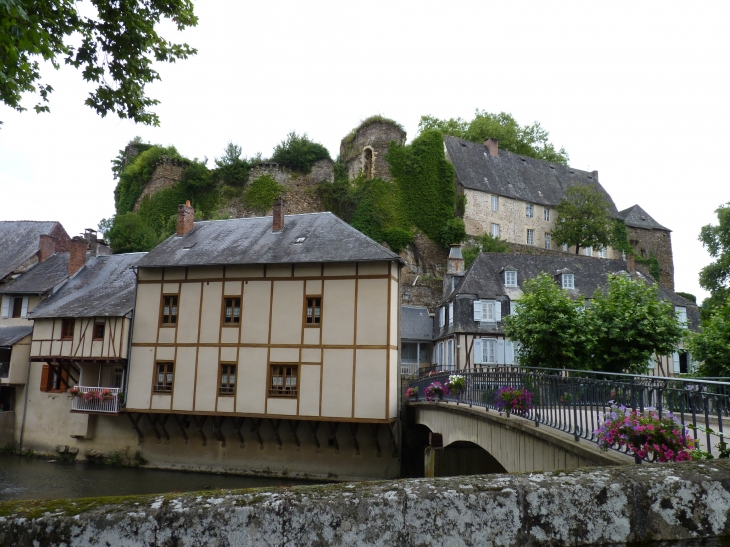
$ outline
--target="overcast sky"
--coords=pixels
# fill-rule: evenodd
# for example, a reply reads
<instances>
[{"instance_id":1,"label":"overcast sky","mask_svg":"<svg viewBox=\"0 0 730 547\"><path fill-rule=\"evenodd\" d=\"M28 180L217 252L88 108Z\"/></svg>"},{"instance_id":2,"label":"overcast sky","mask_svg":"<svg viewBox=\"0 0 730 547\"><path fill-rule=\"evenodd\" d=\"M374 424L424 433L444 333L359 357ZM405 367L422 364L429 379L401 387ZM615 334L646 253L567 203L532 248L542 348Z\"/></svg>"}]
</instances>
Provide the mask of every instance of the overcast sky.
<instances>
[{"instance_id":1,"label":"overcast sky","mask_svg":"<svg viewBox=\"0 0 730 547\"><path fill-rule=\"evenodd\" d=\"M247 157L261 151L265 158L289 131L305 132L328 148L333 158L338 155L340 139L364 118L378 113L401 122L412 140L421 115L472 118L475 109L510 112L523 125L539 120L557 147L564 146L575 168L599 171L599 179L620 210L638 203L660 223L672 229L676 289L705 297L698 284L698 271L711 259L696 238L702 225L716 222L715 208L730 200L730 172L722 166L730 148L728 74L730 63L730 2L547 2L371 1L367 2L273 1L251 3L210 1L196 4L199 26L182 34L166 32L167 37L186 41L200 52L192 59L158 67L163 80L147 87L150 95L160 100L161 128L150 128L111 117L102 119L82 103L89 89L74 69L46 70L43 75L54 87L50 114L18 113L0 105L0 220L60 220L72 236L114 214L111 160L135 135L153 143L173 145L188 158L219 157L228 141L240 144Z\"/></svg>"}]
</instances>

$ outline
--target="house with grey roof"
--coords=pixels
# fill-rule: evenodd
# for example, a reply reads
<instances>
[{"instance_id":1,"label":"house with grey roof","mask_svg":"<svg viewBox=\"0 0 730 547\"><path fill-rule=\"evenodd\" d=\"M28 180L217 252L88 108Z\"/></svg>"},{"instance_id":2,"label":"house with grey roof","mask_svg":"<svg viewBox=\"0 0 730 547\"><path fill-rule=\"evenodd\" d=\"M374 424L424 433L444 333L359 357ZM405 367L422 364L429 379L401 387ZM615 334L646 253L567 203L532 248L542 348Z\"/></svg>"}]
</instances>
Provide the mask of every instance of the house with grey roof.
<instances>
[{"instance_id":1,"label":"house with grey roof","mask_svg":"<svg viewBox=\"0 0 730 547\"><path fill-rule=\"evenodd\" d=\"M433 316L427 307L403 305L401 309L401 356L400 360L401 374L410 376L417 375L420 369L429 367L433 332Z\"/></svg>"},{"instance_id":2,"label":"house with grey roof","mask_svg":"<svg viewBox=\"0 0 730 547\"><path fill-rule=\"evenodd\" d=\"M536 278L542 271L552 275L557 283L573 297L591 298L597 289L605 287L609 275L633 270L631 263L612 259L600 260L578 255L562 254L539 255L499 253L481 253L465 273L460 262L460 249L454 245L450 255L448 272L444 279L444 298L437 308L433 334L434 344L434 365L445 370L454 370L483 365L509 365L515 363L515 345L504 336L503 319L515 311L515 304L521 297L525 281ZM700 325L699 310L696 304L659 285L658 290L659 297L672 303L678 316L682 318L689 330L697 330ZM652 374L665 375L687 372L692 359L683 348L678 348L674 355L657 357ZM647 283L655 283L650 277L643 277Z\"/></svg>"}]
</instances>

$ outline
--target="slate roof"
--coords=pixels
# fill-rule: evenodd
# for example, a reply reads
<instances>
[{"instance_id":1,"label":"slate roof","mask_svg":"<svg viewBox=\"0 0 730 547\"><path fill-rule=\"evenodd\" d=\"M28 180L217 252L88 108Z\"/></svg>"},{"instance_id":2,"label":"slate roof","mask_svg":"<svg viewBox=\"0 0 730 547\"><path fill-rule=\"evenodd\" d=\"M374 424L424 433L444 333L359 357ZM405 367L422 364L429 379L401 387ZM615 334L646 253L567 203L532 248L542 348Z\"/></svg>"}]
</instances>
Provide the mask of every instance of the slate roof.
<instances>
[{"instance_id":1,"label":"slate roof","mask_svg":"<svg viewBox=\"0 0 730 547\"><path fill-rule=\"evenodd\" d=\"M454 167L457 179L464 187L496 195L503 196L541 205L558 206L568 187L576 185L594 185L602 192L608 201L611 214L617 214L617 210L611 197L595 178L592 173L499 149L498 157L491 156L484 145L445 135L444 140L449 158Z\"/></svg>"},{"instance_id":2,"label":"slate roof","mask_svg":"<svg viewBox=\"0 0 730 547\"><path fill-rule=\"evenodd\" d=\"M41 263L34 266L24 273L15 279L3 285L0 285L0 294L4 293L27 294L43 294L57 285L68 277L68 273L69 253L56 253Z\"/></svg>"},{"instance_id":3,"label":"slate roof","mask_svg":"<svg viewBox=\"0 0 730 547\"><path fill-rule=\"evenodd\" d=\"M272 233L272 217L245 218L217 221L195 221L193 230L183 236L173 235L151 251L138 263L138 267L157 267L248 264L272 264L362 261L401 261L398 256L372 240L331 213L320 213L285 215L285 228L279 233ZM305 238L301 243L295 243L299 238Z\"/></svg>"},{"instance_id":4,"label":"slate roof","mask_svg":"<svg viewBox=\"0 0 730 547\"><path fill-rule=\"evenodd\" d=\"M671 231L671 230L661 225L655 220L644 210L637 204L619 212L618 217L622 218L627 226L648 229L655 229L667 231Z\"/></svg>"},{"instance_id":5,"label":"slate roof","mask_svg":"<svg viewBox=\"0 0 730 547\"><path fill-rule=\"evenodd\" d=\"M59 317L121 317L130 312L134 305L134 296L136 277L132 268L146 253L132 253L126 254L101 256L90 258L84 267L57 292L42 302L28 314L33 319Z\"/></svg>"},{"instance_id":6,"label":"slate roof","mask_svg":"<svg viewBox=\"0 0 730 547\"><path fill-rule=\"evenodd\" d=\"M26 325L28 326L12 326L0 327L0 346L11 346L32 333L33 328L31 324Z\"/></svg>"},{"instance_id":7,"label":"slate roof","mask_svg":"<svg viewBox=\"0 0 730 547\"><path fill-rule=\"evenodd\" d=\"M59 223L55 221L1 221L0 226L0 280L15 270L37 253L40 235L45 234L49 235Z\"/></svg>"},{"instance_id":8,"label":"slate roof","mask_svg":"<svg viewBox=\"0 0 730 547\"><path fill-rule=\"evenodd\" d=\"M431 340L433 329L433 317L430 316L428 308L417 306L402 306L401 311L401 338L409 340Z\"/></svg>"}]
</instances>

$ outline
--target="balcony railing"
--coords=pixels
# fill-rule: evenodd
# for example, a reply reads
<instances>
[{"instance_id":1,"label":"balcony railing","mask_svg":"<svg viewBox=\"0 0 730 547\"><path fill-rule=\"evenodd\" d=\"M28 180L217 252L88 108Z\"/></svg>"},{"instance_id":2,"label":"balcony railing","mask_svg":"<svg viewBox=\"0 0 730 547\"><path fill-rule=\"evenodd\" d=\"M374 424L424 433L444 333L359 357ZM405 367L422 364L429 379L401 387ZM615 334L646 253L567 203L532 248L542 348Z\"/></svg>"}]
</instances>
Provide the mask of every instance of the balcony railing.
<instances>
[{"instance_id":1,"label":"balcony railing","mask_svg":"<svg viewBox=\"0 0 730 547\"><path fill-rule=\"evenodd\" d=\"M401 374L409 376L417 376L419 371L419 362L401 362Z\"/></svg>"},{"instance_id":2,"label":"balcony railing","mask_svg":"<svg viewBox=\"0 0 730 547\"><path fill-rule=\"evenodd\" d=\"M68 391L73 394L78 390L72 401L72 411L104 413L119 413L122 396L121 388L112 388L88 386L77 386Z\"/></svg>"},{"instance_id":3,"label":"balcony railing","mask_svg":"<svg viewBox=\"0 0 730 547\"><path fill-rule=\"evenodd\" d=\"M9 374L10 363L8 362L0 362L0 379L4 378L8 378Z\"/></svg>"}]
</instances>

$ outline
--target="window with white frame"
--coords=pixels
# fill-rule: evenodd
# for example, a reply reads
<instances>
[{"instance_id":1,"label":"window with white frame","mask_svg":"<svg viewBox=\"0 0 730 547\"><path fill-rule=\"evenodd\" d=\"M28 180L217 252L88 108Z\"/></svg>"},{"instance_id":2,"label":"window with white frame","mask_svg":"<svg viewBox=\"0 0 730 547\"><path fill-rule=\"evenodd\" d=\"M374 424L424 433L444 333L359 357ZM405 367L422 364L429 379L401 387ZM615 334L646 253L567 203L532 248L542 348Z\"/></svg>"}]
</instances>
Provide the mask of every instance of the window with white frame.
<instances>
[{"instance_id":1,"label":"window with white frame","mask_svg":"<svg viewBox=\"0 0 730 547\"><path fill-rule=\"evenodd\" d=\"M584 251L585 256L592 256L593 252L593 251L592 247L586 247L585 246Z\"/></svg>"},{"instance_id":2,"label":"window with white frame","mask_svg":"<svg viewBox=\"0 0 730 547\"><path fill-rule=\"evenodd\" d=\"M504 272L505 278L505 286L510 287L517 287L517 272L512 270L507 270Z\"/></svg>"},{"instance_id":3,"label":"window with white frame","mask_svg":"<svg viewBox=\"0 0 730 547\"><path fill-rule=\"evenodd\" d=\"M684 328L687 328L687 312L686 307L675 306L675 314L678 320Z\"/></svg>"},{"instance_id":4,"label":"window with white frame","mask_svg":"<svg viewBox=\"0 0 730 547\"><path fill-rule=\"evenodd\" d=\"M454 321L454 306L453 302L452 302L448 304L448 323L449 325L453 325Z\"/></svg>"},{"instance_id":5,"label":"window with white frame","mask_svg":"<svg viewBox=\"0 0 730 547\"><path fill-rule=\"evenodd\" d=\"M562 246L562 250L565 252L569 251L568 250L568 245L567 243L563 243Z\"/></svg>"},{"instance_id":6,"label":"window with white frame","mask_svg":"<svg viewBox=\"0 0 730 547\"><path fill-rule=\"evenodd\" d=\"M447 347L446 352L447 352L446 359L446 366L447 370L454 370L454 339L449 339L447 343Z\"/></svg>"},{"instance_id":7,"label":"window with white frame","mask_svg":"<svg viewBox=\"0 0 730 547\"><path fill-rule=\"evenodd\" d=\"M474 303L474 320L478 322L497 322L501 321L501 302L494 300L476 300Z\"/></svg>"},{"instance_id":8,"label":"window with white frame","mask_svg":"<svg viewBox=\"0 0 730 547\"><path fill-rule=\"evenodd\" d=\"M445 309L446 308L442 307L439 310L439 326L444 328L445 324Z\"/></svg>"},{"instance_id":9,"label":"window with white frame","mask_svg":"<svg viewBox=\"0 0 730 547\"><path fill-rule=\"evenodd\" d=\"M492 223L491 226L491 233L492 237L497 238L501 237L500 236L500 228L499 224L496 224Z\"/></svg>"},{"instance_id":10,"label":"window with white frame","mask_svg":"<svg viewBox=\"0 0 730 547\"><path fill-rule=\"evenodd\" d=\"M574 274L569 273L565 273L563 274L562 275L562 288L565 289L573 289L575 288L574 283Z\"/></svg>"},{"instance_id":11,"label":"window with white frame","mask_svg":"<svg viewBox=\"0 0 730 547\"><path fill-rule=\"evenodd\" d=\"M526 238L528 246L529 245L534 245L534 230L530 229L528 229L527 232L527 238Z\"/></svg>"},{"instance_id":12,"label":"window with white frame","mask_svg":"<svg viewBox=\"0 0 730 547\"><path fill-rule=\"evenodd\" d=\"M494 196L494 194L491 198L491 207L493 212L497 212L499 209L499 196Z\"/></svg>"},{"instance_id":13,"label":"window with white frame","mask_svg":"<svg viewBox=\"0 0 730 547\"><path fill-rule=\"evenodd\" d=\"M550 208L546 208L548 207L544 208L544 220L546 221L550 221Z\"/></svg>"},{"instance_id":14,"label":"window with white frame","mask_svg":"<svg viewBox=\"0 0 730 547\"><path fill-rule=\"evenodd\" d=\"M515 315L517 312L517 301L513 300L510 300L509 305L510 303L510 309L509 311L510 315Z\"/></svg>"},{"instance_id":15,"label":"window with white frame","mask_svg":"<svg viewBox=\"0 0 730 547\"><path fill-rule=\"evenodd\" d=\"M545 233L545 249L551 249L551 234L549 233Z\"/></svg>"},{"instance_id":16,"label":"window with white frame","mask_svg":"<svg viewBox=\"0 0 730 547\"><path fill-rule=\"evenodd\" d=\"M534 208L533 204L526 204L526 217L529 218L533 218L534 214Z\"/></svg>"},{"instance_id":17,"label":"window with white frame","mask_svg":"<svg viewBox=\"0 0 730 547\"><path fill-rule=\"evenodd\" d=\"M2 295L2 318L23 318L27 317L29 297L27 296L18 296L14 297L6 295Z\"/></svg>"},{"instance_id":18,"label":"window with white frame","mask_svg":"<svg viewBox=\"0 0 730 547\"><path fill-rule=\"evenodd\" d=\"M599 249L598 253L601 258L606 258L607 256L607 249L606 247L602 245Z\"/></svg>"}]
</instances>

